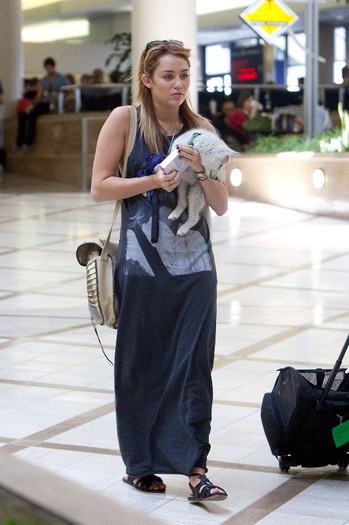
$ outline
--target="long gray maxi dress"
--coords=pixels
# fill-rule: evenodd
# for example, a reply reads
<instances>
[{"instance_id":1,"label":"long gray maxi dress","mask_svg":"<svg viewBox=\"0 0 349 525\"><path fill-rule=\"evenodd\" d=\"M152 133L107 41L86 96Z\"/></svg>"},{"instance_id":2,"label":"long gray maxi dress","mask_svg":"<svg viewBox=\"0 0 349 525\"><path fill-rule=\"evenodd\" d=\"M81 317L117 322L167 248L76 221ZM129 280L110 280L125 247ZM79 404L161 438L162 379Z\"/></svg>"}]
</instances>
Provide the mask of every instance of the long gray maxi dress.
<instances>
[{"instance_id":1,"label":"long gray maxi dress","mask_svg":"<svg viewBox=\"0 0 349 525\"><path fill-rule=\"evenodd\" d=\"M122 203L122 218L116 275L117 291L120 302L120 312L115 355L115 382L117 430L121 454L129 475L140 476L149 474L172 473L188 475L194 466L206 467L211 420L212 396L211 370L213 365L216 327L216 272L208 225L204 217L184 237L176 236L177 228L186 220L185 216L174 222L167 220L176 203L177 192L167 193L161 191L160 199L166 197L159 207L159 241L151 243L152 209L150 198L141 195L126 199ZM127 177L136 177L150 151L137 131L135 145L128 159ZM170 139L164 136L164 149L168 148Z\"/></svg>"}]
</instances>

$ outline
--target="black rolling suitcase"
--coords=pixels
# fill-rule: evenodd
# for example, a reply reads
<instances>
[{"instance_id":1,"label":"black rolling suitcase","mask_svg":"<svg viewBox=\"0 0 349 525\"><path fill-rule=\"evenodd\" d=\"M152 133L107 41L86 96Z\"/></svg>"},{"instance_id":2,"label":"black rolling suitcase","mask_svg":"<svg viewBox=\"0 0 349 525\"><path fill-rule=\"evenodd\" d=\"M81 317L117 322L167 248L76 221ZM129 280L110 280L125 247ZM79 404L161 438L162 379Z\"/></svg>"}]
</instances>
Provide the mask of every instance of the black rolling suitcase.
<instances>
[{"instance_id":1,"label":"black rolling suitcase","mask_svg":"<svg viewBox=\"0 0 349 525\"><path fill-rule=\"evenodd\" d=\"M261 409L261 416L263 428L272 453L278 459L280 470L287 472L291 466L318 467L329 465L337 465L343 469L347 468L349 461L349 371L341 367L343 358L349 345L349 334L333 369L321 369L297 370L291 367L281 369L271 392L264 394Z\"/></svg>"}]
</instances>

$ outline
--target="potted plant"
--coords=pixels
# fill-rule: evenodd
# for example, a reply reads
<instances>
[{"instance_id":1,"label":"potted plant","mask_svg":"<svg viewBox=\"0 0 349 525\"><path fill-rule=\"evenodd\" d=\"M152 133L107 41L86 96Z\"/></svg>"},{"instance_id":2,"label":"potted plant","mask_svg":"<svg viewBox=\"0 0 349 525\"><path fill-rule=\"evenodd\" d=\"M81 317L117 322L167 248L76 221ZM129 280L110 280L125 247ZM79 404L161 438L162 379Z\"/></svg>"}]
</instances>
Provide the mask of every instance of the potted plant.
<instances>
[{"instance_id":1,"label":"potted plant","mask_svg":"<svg viewBox=\"0 0 349 525\"><path fill-rule=\"evenodd\" d=\"M251 143L247 151L250 153L277 153L295 151L300 152L309 151L327 153L342 153L349 152L349 112L343 109L342 103L338 103L338 113L340 120L340 126L323 133L317 133L312 137L308 137L302 134L286 134L282 136L271 133L266 136L261 136Z\"/></svg>"},{"instance_id":2,"label":"potted plant","mask_svg":"<svg viewBox=\"0 0 349 525\"><path fill-rule=\"evenodd\" d=\"M112 45L112 50L106 59L105 64L108 67L112 62L113 68L109 75L112 82L119 83L126 81L128 81L131 75L131 33L127 32L113 34L115 35L106 42L107 43Z\"/></svg>"},{"instance_id":3,"label":"potted plant","mask_svg":"<svg viewBox=\"0 0 349 525\"><path fill-rule=\"evenodd\" d=\"M228 187L231 194L239 198L257 201L294 209L302 212L338 216L349 219L349 191L347 183L347 176L349 172L349 113L339 105L340 127L334 128L323 134L318 134L313 137L307 137L301 134L280 136L269 135L258 138L240 157L232 157L230 164L230 169L227 179Z\"/></svg>"}]
</instances>

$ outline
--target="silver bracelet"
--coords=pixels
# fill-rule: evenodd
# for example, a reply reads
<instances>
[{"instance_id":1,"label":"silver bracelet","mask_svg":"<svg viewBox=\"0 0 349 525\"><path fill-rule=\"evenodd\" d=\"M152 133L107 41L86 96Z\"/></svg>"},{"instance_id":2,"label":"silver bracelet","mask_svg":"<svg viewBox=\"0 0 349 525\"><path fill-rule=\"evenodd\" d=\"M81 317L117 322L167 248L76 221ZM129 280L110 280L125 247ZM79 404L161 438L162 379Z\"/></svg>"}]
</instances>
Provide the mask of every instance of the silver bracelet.
<instances>
[{"instance_id":1,"label":"silver bracelet","mask_svg":"<svg viewBox=\"0 0 349 525\"><path fill-rule=\"evenodd\" d=\"M201 182L207 180L209 178L207 174L204 172L195 172L196 174L197 179Z\"/></svg>"}]
</instances>

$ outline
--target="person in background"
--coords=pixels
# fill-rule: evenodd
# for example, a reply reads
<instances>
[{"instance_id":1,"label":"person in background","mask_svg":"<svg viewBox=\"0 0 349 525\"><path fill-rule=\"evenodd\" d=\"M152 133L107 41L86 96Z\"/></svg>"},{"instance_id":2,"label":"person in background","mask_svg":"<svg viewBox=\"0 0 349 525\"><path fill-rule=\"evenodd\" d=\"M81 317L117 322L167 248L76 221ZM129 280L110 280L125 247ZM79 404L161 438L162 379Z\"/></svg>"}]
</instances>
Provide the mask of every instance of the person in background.
<instances>
[{"instance_id":1,"label":"person in background","mask_svg":"<svg viewBox=\"0 0 349 525\"><path fill-rule=\"evenodd\" d=\"M89 73L85 73L81 75L80 80L80 86L83 87L88 86L92 84L92 75Z\"/></svg>"},{"instance_id":2,"label":"person in background","mask_svg":"<svg viewBox=\"0 0 349 525\"><path fill-rule=\"evenodd\" d=\"M121 455L126 466L126 475L122 480L135 489L155 494L165 492L166 486L158 474L181 474L189 477L190 503L226 499L227 493L206 477L213 396L211 375L215 348L217 279L209 227L205 214L185 236L176 235L177 229L186 219L186 213L174 222L167 217L177 204L177 188L182 178L175 169L167 173L161 169L145 177L144 167L150 154L168 155L177 136L190 129L201 128L215 132L208 120L193 111L189 99L191 51L178 40L148 42L141 55L138 72L137 132L133 148L128 158L126 178L115 177L118 165L124 158L130 122L130 108L122 105L113 110L102 128L97 143L92 173L91 194L96 202L122 200L120 241L116 266L116 287L120 306L115 355L115 384L117 429ZM228 206L228 191L225 183L208 177L197 150L188 143L177 145L178 154L194 171L207 203L218 215L224 215ZM155 191L159 196L157 240L151 235L154 218L150 201L156 206Z\"/></svg>"},{"instance_id":3,"label":"person in background","mask_svg":"<svg viewBox=\"0 0 349 525\"><path fill-rule=\"evenodd\" d=\"M103 70L99 68L95 68L92 73L92 79L91 83L93 84L97 84L104 83L104 74Z\"/></svg>"},{"instance_id":4,"label":"person in background","mask_svg":"<svg viewBox=\"0 0 349 525\"><path fill-rule=\"evenodd\" d=\"M300 96L297 104L276 108L273 115L274 121L274 131L280 134L299 133L303 133L305 124L304 107L304 100L302 96ZM318 103L316 106L315 121L315 127L314 131L317 133L323 133L333 128L333 124L329 112L322 104Z\"/></svg>"},{"instance_id":5,"label":"person in background","mask_svg":"<svg viewBox=\"0 0 349 525\"><path fill-rule=\"evenodd\" d=\"M299 77L297 80L298 84L300 97L303 97L304 93L305 79L304 77Z\"/></svg>"},{"instance_id":6,"label":"person in background","mask_svg":"<svg viewBox=\"0 0 349 525\"><path fill-rule=\"evenodd\" d=\"M39 80L36 76L28 79L24 79L23 86L23 94L22 98L18 99L16 103L16 111L17 115L26 112L26 110L31 110L34 106L33 100L37 98L39 86L38 88Z\"/></svg>"},{"instance_id":7,"label":"person in background","mask_svg":"<svg viewBox=\"0 0 349 525\"><path fill-rule=\"evenodd\" d=\"M323 133L330 130L333 126L331 118L329 112L323 105L318 103L315 109L315 133ZM294 123L299 133L304 133L304 103L302 98L298 111L295 111Z\"/></svg>"},{"instance_id":8,"label":"person in background","mask_svg":"<svg viewBox=\"0 0 349 525\"><path fill-rule=\"evenodd\" d=\"M33 143L34 141L36 130L36 119L38 115L36 109L36 105L38 101L40 90L38 77L34 77L29 79L25 79L24 82L23 94L22 98L18 99L16 104L17 124L16 149L17 153L26 151Z\"/></svg>"},{"instance_id":9,"label":"person in background","mask_svg":"<svg viewBox=\"0 0 349 525\"><path fill-rule=\"evenodd\" d=\"M40 80L40 92L39 94L40 98L37 103L36 106L38 114L42 114L56 111L59 91L62 87L70 84L70 83L67 77L56 70L56 62L52 57L48 57L43 61L43 66L46 71L46 75Z\"/></svg>"},{"instance_id":10,"label":"person in background","mask_svg":"<svg viewBox=\"0 0 349 525\"><path fill-rule=\"evenodd\" d=\"M75 110L75 91L73 87L70 91L70 89L64 90L64 111L69 113L70 112L74 112ZM68 73L65 75L68 80L70 85L74 86L76 85L76 81L75 77L72 73Z\"/></svg>"},{"instance_id":11,"label":"person in background","mask_svg":"<svg viewBox=\"0 0 349 525\"><path fill-rule=\"evenodd\" d=\"M104 89L101 84L104 84L104 74L103 70L99 68L95 68L91 75L86 74L82 75L80 82L81 86L81 103L83 111L104 111L108 109L108 104L107 100L108 96L108 91Z\"/></svg>"},{"instance_id":12,"label":"person in background","mask_svg":"<svg viewBox=\"0 0 349 525\"><path fill-rule=\"evenodd\" d=\"M349 66L345 65L342 69L342 77L343 81L339 91L339 101L340 103L341 101L343 110L349 111Z\"/></svg>"},{"instance_id":13,"label":"person in background","mask_svg":"<svg viewBox=\"0 0 349 525\"><path fill-rule=\"evenodd\" d=\"M222 136L226 130L228 123L229 118L232 113L236 108L235 104L233 100L228 98L222 102L219 110L212 119L212 123Z\"/></svg>"},{"instance_id":14,"label":"person in background","mask_svg":"<svg viewBox=\"0 0 349 525\"><path fill-rule=\"evenodd\" d=\"M19 121L18 119L17 146L17 153L28 150L35 140L37 124L37 117L47 114L57 109L58 95L60 88L70 84L69 80L63 75L56 71L56 63L53 58L49 57L43 61L43 66L46 71L46 75L39 80L33 88L36 92L26 111L18 113Z\"/></svg>"},{"instance_id":15,"label":"person in background","mask_svg":"<svg viewBox=\"0 0 349 525\"><path fill-rule=\"evenodd\" d=\"M91 94L90 96L91 91L88 89L90 85L91 87L92 81L92 75L89 73L83 73L80 78L79 85L80 83L81 91L81 111L86 111L90 109L90 104Z\"/></svg>"},{"instance_id":16,"label":"person in background","mask_svg":"<svg viewBox=\"0 0 349 525\"><path fill-rule=\"evenodd\" d=\"M67 73L65 76L67 79L70 85L75 85L76 83L75 75L74 75L71 73Z\"/></svg>"},{"instance_id":17,"label":"person in background","mask_svg":"<svg viewBox=\"0 0 349 525\"><path fill-rule=\"evenodd\" d=\"M229 128L233 131L235 136L242 146L244 146L250 142L250 133L244 128L244 124L250 119L256 116L258 112L262 109L262 105L254 99L253 95L250 91L244 90L239 93L234 111L230 115L227 122Z\"/></svg>"},{"instance_id":18,"label":"person in background","mask_svg":"<svg viewBox=\"0 0 349 525\"><path fill-rule=\"evenodd\" d=\"M231 114L232 114L236 107L234 102L231 98L226 98L221 104L220 109L212 119L212 123L221 137L228 145L234 149L235 143L233 139L232 131L228 124L229 118Z\"/></svg>"}]
</instances>

